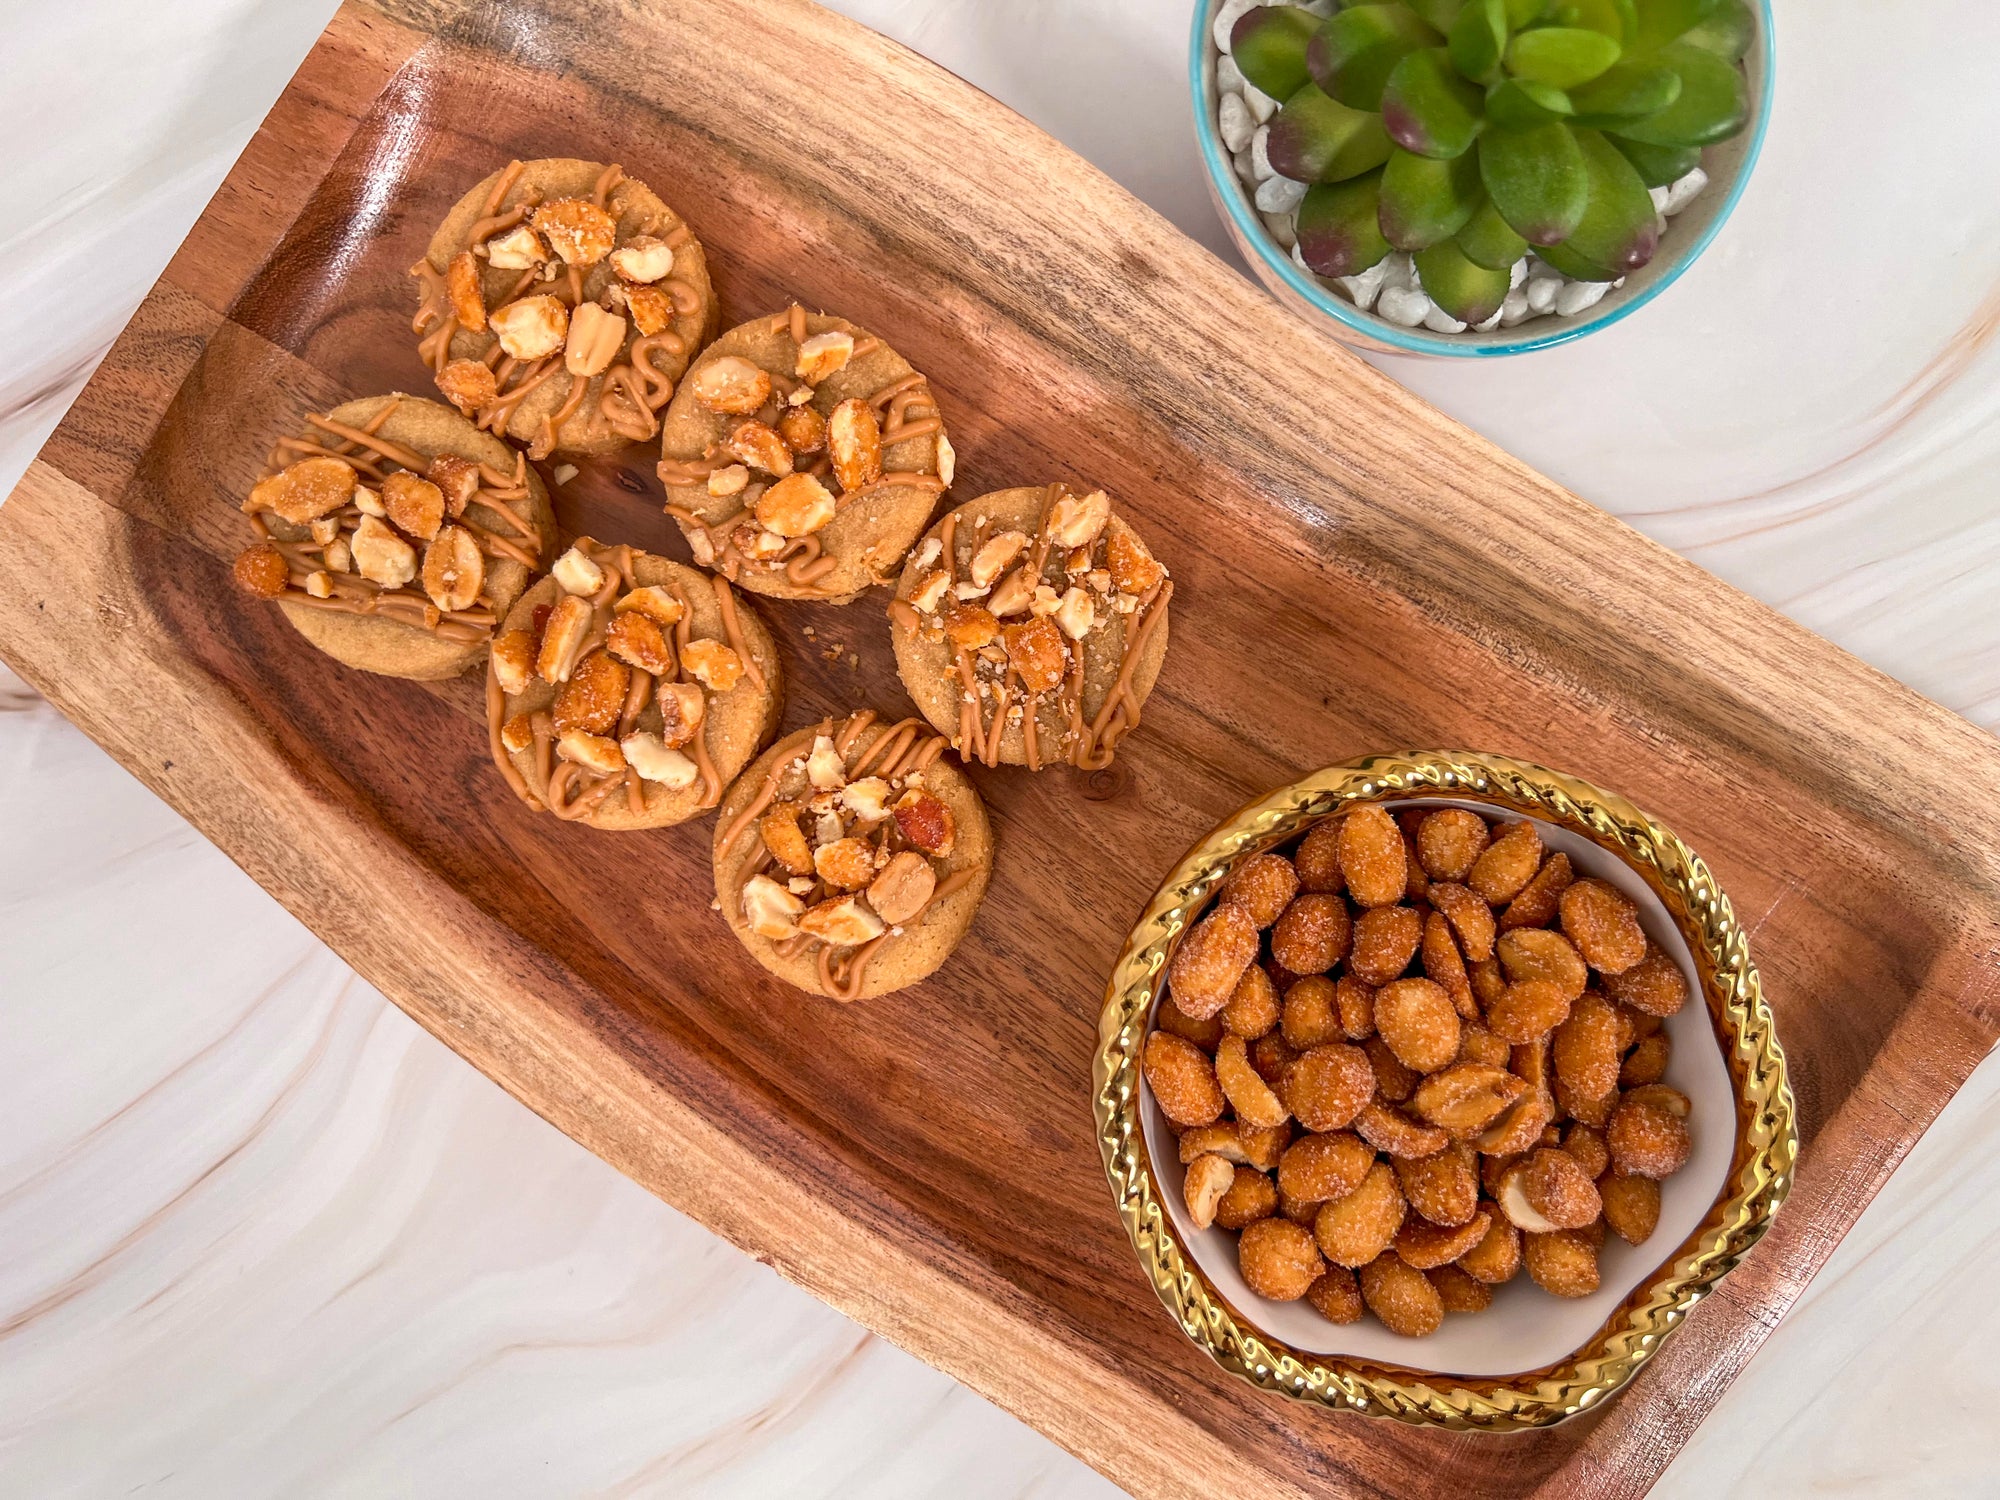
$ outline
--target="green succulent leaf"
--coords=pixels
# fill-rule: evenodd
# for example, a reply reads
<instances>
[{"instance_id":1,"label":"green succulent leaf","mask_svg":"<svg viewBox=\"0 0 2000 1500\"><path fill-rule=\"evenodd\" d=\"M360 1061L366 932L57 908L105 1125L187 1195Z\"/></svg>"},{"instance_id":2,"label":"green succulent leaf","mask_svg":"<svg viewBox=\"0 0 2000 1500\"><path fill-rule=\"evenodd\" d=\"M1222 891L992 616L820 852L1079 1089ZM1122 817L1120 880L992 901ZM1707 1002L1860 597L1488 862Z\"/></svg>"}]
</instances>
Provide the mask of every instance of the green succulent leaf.
<instances>
[{"instance_id":1,"label":"green succulent leaf","mask_svg":"<svg viewBox=\"0 0 2000 1500\"><path fill-rule=\"evenodd\" d=\"M1564 247L1593 264L1610 269L1616 275L1624 275L1647 264L1658 248L1657 214L1646 185L1634 167L1596 130L1576 129L1573 133L1583 156L1589 180L1587 206L1581 219L1564 242Z\"/></svg>"},{"instance_id":2,"label":"green succulent leaf","mask_svg":"<svg viewBox=\"0 0 2000 1500\"><path fill-rule=\"evenodd\" d=\"M1483 322L1498 311L1511 286L1508 269L1489 269L1472 262L1454 242L1447 239L1417 253L1414 258L1418 278L1426 294L1449 315L1471 325Z\"/></svg>"},{"instance_id":3,"label":"green succulent leaf","mask_svg":"<svg viewBox=\"0 0 2000 1500\"><path fill-rule=\"evenodd\" d=\"M1380 261L1392 248L1381 232L1378 220L1378 199L1382 172L1377 170L1337 183L1315 185L1308 189L1298 209L1296 228L1300 255L1310 269L1324 278L1356 275Z\"/></svg>"},{"instance_id":4,"label":"green succulent leaf","mask_svg":"<svg viewBox=\"0 0 2000 1500\"><path fill-rule=\"evenodd\" d=\"M1615 148L1630 161L1648 187L1667 186L1701 164L1701 149L1697 147L1674 147L1658 146L1632 141L1614 135L1607 137Z\"/></svg>"},{"instance_id":5,"label":"green succulent leaf","mask_svg":"<svg viewBox=\"0 0 2000 1500\"><path fill-rule=\"evenodd\" d=\"M1267 5L1248 10L1233 28L1231 54L1248 82L1274 99L1286 100L1309 79L1306 61L1307 45L1320 26L1320 18L1295 6Z\"/></svg>"},{"instance_id":6,"label":"green succulent leaf","mask_svg":"<svg viewBox=\"0 0 2000 1500\"><path fill-rule=\"evenodd\" d=\"M1540 20L1550 7L1550 0L1505 0L1510 29L1518 30Z\"/></svg>"},{"instance_id":7,"label":"green succulent leaf","mask_svg":"<svg viewBox=\"0 0 2000 1500\"><path fill-rule=\"evenodd\" d=\"M1293 93L1270 123L1266 147L1270 163L1280 175L1306 183L1343 181L1379 167L1393 149L1379 114L1350 109L1309 83Z\"/></svg>"},{"instance_id":8,"label":"green succulent leaf","mask_svg":"<svg viewBox=\"0 0 2000 1500\"><path fill-rule=\"evenodd\" d=\"M1622 45L1636 33L1637 18L1633 0L1558 0L1549 16L1558 25L1599 31Z\"/></svg>"},{"instance_id":9,"label":"green succulent leaf","mask_svg":"<svg viewBox=\"0 0 2000 1500\"><path fill-rule=\"evenodd\" d=\"M1657 59L1681 78L1681 90L1671 104L1644 119L1616 126L1618 134L1634 141L1661 146L1706 146L1740 133L1748 118L1749 102L1746 82L1739 68L1716 54L1681 41L1660 49Z\"/></svg>"},{"instance_id":10,"label":"green succulent leaf","mask_svg":"<svg viewBox=\"0 0 2000 1500\"><path fill-rule=\"evenodd\" d=\"M1396 149L1383 169L1380 192L1380 227L1387 242L1400 250L1417 251L1451 237L1469 220L1483 199L1476 154L1468 151L1455 158L1440 160Z\"/></svg>"},{"instance_id":11,"label":"green succulent leaf","mask_svg":"<svg viewBox=\"0 0 2000 1500\"><path fill-rule=\"evenodd\" d=\"M1346 9L1329 17L1314 35L1306 51L1306 65L1313 82L1328 95L1353 109L1378 111L1385 81L1396 64L1412 52L1439 44L1440 37L1405 4L1369 4Z\"/></svg>"},{"instance_id":12,"label":"green succulent leaf","mask_svg":"<svg viewBox=\"0 0 2000 1500\"><path fill-rule=\"evenodd\" d=\"M1601 32L1570 26L1544 26L1521 32L1509 44L1506 59L1508 70L1516 78L1546 83L1562 89L1571 89L1597 77L1618 61L1622 51L1619 43Z\"/></svg>"},{"instance_id":13,"label":"green succulent leaf","mask_svg":"<svg viewBox=\"0 0 2000 1500\"><path fill-rule=\"evenodd\" d=\"M1530 250L1527 241L1507 224L1490 200L1485 200L1455 236L1455 241L1468 258L1476 264L1490 269L1507 270Z\"/></svg>"},{"instance_id":14,"label":"green succulent leaf","mask_svg":"<svg viewBox=\"0 0 2000 1500\"><path fill-rule=\"evenodd\" d=\"M1407 0L1411 8L1430 26L1441 35L1448 33L1466 0Z\"/></svg>"},{"instance_id":15,"label":"green succulent leaf","mask_svg":"<svg viewBox=\"0 0 2000 1500\"><path fill-rule=\"evenodd\" d=\"M1509 35L1504 0L1471 0L1460 12L1449 34L1448 51L1453 65L1462 76L1477 83L1490 85L1499 75Z\"/></svg>"},{"instance_id":16,"label":"green succulent leaf","mask_svg":"<svg viewBox=\"0 0 2000 1500\"><path fill-rule=\"evenodd\" d=\"M1571 92L1570 99L1575 111L1574 123L1587 126L1613 126L1653 115L1675 102L1682 88L1681 76L1673 69L1657 62L1623 60L1595 79Z\"/></svg>"},{"instance_id":17,"label":"green succulent leaf","mask_svg":"<svg viewBox=\"0 0 2000 1500\"><path fill-rule=\"evenodd\" d=\"M1582 218L1587 204L1589 177L1580 146L1567 126L1556 122L1529 130L1495 130L1487 132L1479 143L1480 174L1490 200L1505 222L1534 246L1556 245L1566 238Z\"/></svg>"},{"instance_id":18,"label":"green succulent leaf","mask_svg":"<svg viewBox=\"0 0 2000 1500\"><path fill-rule=\"evenodd\" d=\"M1721 6L1722 0L1633 0L1639 23L1631 38L1631 49L1637 51L1657 49L1666 45L1709 18Z\"/></svg>"},{"instance_id":19,"label":"green succulent leaf","mask_svg":"<svg viewBox=\"0 0 2000 1500\"><path fill-rule=\"evenodd\" d=\"M1745 0L1724 0L1717 10L1706 19L1682 35L1680 42L1712 52L1734 64L1745 56L1754 42L1756 33L1756 18Z\"/></svg>"},{"instance_id":20,"label":"green succulent leaf","mask_svg":"<svg viewBox=\"0 0 2000 1500\"><path fill-rule=\"evenodd\" d=\"M1564 244L1538 248L1536 253L1543 261L1563 275L1578 281L1615 281L1621 273L1594 263Z\"/></svg>"},{"instance_id":21,"label":"green succulent leaf","mask_svg":"<svg viewBox=\"0 0 2000 1500\"><path fill-rule=\"evenodd\" d=\"M1489 90L1486 101L1486 116L1492 125L1515 129L1529 129L1567 119L1573 112L1573 105L1565 92L1550 85L1506 78Z\"/></svg>"},{"instance_id":22,"label":"green succulent leaf","mask_svg":"<svg viewBox=\"0 0 2000 1500\"><path fill-rule=\"evenodd\" d=\"M1481 92L1455 72L1445 48L1437 47L1409 53L1390 73L1381 97L1381 120L1391 139L1406 150L1429 157L1448 158L1462 154L1472 143L1483 124Z\"/></svg>"}]
</instances>

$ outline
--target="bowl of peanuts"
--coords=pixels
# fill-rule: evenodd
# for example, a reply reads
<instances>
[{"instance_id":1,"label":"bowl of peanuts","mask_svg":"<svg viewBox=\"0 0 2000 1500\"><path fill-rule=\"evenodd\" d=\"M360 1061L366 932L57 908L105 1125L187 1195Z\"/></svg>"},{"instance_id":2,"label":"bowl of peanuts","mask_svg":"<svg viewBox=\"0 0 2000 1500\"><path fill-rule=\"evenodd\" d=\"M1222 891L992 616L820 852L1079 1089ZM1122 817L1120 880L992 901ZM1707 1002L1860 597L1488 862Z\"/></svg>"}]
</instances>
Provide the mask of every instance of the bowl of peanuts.
<instances>
[{"instance_id":1,"label":"bowl of peanuts","mask_svg":"<svg viewBox=\"0 0 2000 1500\"><path fill-rule=\"evenodd\" d=\"M1250 804L1196 845L1169 876L1133 930L1108 987L1095 1070L1100 1146L1117 1203L1149 1280L1184 1330L1226 1369L1265 1388L1342 1409L1449 1427L1500 1430L1549 1425L1596 1404L1631 1379L1704 1295L1761 1236L1789 1187L1798 1143L1784 1061L1741 928L1707 868L1681 841L1624 799L1557 772L1492 755L1423 751L1371 757L1328 768Z\"/></svg>"}]
</instances>

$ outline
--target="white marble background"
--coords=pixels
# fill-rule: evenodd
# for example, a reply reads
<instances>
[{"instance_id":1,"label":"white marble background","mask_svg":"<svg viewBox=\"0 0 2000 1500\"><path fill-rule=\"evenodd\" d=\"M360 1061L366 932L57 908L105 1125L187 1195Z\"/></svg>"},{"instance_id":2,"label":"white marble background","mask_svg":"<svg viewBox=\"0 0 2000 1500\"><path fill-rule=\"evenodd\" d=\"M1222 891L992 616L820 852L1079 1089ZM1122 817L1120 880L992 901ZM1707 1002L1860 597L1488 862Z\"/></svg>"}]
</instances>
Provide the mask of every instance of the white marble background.
<instances>
[{"instance_id":1,"label":"white marble background","mask_svg":"<svg viewBox=\"0 0 2000 1500\"><path fill-rule=\"evenodd\" d=\"M509 1100L388 1005L173 814L0 668L0 1496L298 1496L1089 1497L1116 1490L1011 1418L808 1298L629 1183ZM1583 344L1494 366L1391 363L1391 373L1583 494L1981 724L2000 724L2000 517L1994 510L2000 398L2000 91L1991 86L1992 10L1974 0L1885 9L1857 0L1783 7L1777 109L1764 163L1735 219L1703 261L1659 304ZM318 34L329 0L0 0L0 202L0 494L10 488ZM2000 1236L2000 1072L1990 1060L1943 1116L1662 1481L1659 1496L1977 1496L2000 1490L1995 1262ZM1210 246L1223 244L1199 179L1181 82L1185 5L1081 0L843 0L841 6L1019 107ZM726 1345L753 1354L719 1373L707 1354Z\"/></svg>"}]
</instances>

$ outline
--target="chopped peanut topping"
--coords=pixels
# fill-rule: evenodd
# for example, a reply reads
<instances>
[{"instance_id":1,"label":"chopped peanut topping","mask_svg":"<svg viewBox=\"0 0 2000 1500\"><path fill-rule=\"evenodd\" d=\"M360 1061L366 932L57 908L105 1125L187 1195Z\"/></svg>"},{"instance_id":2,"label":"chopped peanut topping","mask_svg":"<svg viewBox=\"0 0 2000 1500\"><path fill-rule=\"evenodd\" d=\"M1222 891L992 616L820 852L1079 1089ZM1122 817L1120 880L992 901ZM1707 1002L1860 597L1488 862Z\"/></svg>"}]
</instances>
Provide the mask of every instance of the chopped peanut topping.
<instances>
[{"instance_id":1,"label":"chopped peanut topping","mask_svg":"<svg viewBox=\"0 0 2000 1500\"><path fill-rule=\"evenodd\" d=\"M713 691L726 692L734 688L744 673L744 665L737 651L719 641L700 639L690 641L681 651L681 667L694 679Z\"/></svg>"},{"instance_id":2,"label":"chopped peanut topping","mask_svg":"<svg viewBox=\"0 0 2000 1500\"><path fill-rule=\"evenodd\" d=\"M758 498L755 508L757 521L774 534L787 538L811 535L831 522L836 512L835 498L816 477L807 473L792 473L779 481Z\"/></svg>"},{"instance_id":3,"label":"chopped peanut topping","mask_svg":"<svg viewBox=\"0 0 2000 1500\"><path fill-rule=\"evenodd\" d=\"M678 623L685 611L680 599L665 588L657 585L648 585L631 589L613 604L614 614L636 610L648 616L664 627L670 627Z\"/></svg>"},{"instance_id":4,"label":"chopped peanut topping","mask_svg":"<svg viewBox=\"0 0 2000 1500\"><path fill-rule=\"evenodd\" d=\"M799 347L795 374L801 379L816 386L844 367L852 356L855 341L850 334L840 331L828 331L808 337Z\"/></svg>"},{"instance_id":5,"label":"chopped peanut topping","mask_svg":"<svg viewBox=\"0 0 2000 1500\"><path fill-rule=\"evenodd\" d=\"M613 363L624 343L627 327L624 317L607 311L595 303L582 303L572 314L565 346L565 368L574 376L587 378L602 374Z\"/></svg>"},{"instance_id":6,"label":"chopped peanut topping","mask_svg":"<svg viewBox=\"0 0 2000 1500\"><path fill-rule=\"evenodd\" d=\"M647 284L659 281L673 272L675 251L658 238L642 236L613 251L609 257L614 271L627 282Z\"/></svg>"},{"instance_id":7,"label":"chopped peanut topping","mask_svg":"<svg viewBox=\"0 0 2000 1500\"><path fill-rule=\"evenodd\" d=\"M662 717L661 739L668 747L677 748L692 742L705 717L705 697L699 685L685 682L668 682L659 684L656 695L656 704Z\"/></svg>"},{"instance_id":8,"label":"chopped peanut topping","mask_svg":"<svg viewBox=\"0 0 2000 1500\"><path fill-rule=\"evenodd\" d=\"M435 537L444 520L446 506L443 493L437 485L406 470L400 470L390 473L383 483L381 492L388 519L406 535L427 541Z\"/></svg>"},{"instance_id":9,"label":"chopped peanut topping","mask_svg":"<svg viewBox=\"0 0 2000 1500\"><path fill-rule=\"evenodd\" d=\"M644 732L634 732L619 742L628 764L643 779L661 784L672 790L679 790L691 785L698 775L697 764L677 749L666 745L660 736Z\"/></svg>"},{"instance_id":10,"label":"chopped peanut topping","mask_svg":"<svg viewBox=\"0 0 2000 1500\"><path fill-rule=\"evenodd\" d=\"M537 661L537 671L544 681L554 685L566 682L574 668L593 621L593 611L586 599L573 595L564 595L553 607L544 630Z\"/></svg>"},{"instance_id":11,"label":"chopped peanut topping","mask_svg":"<svg viewBox=\"0 0 2000 1500\"><path fill-rule=\"evenodd\" d=\"M423 583L426 594L438 608L450 612L470 609L477 601L485 579L485 564L483 554L471 532L461 526L447 525L439 531L426 550L423 566Z\"/></svg>"},{"instance_id":12,"label":"chopped peanut topping","mask_svg":"<svg viewBox=\"0 0 2000 1500\"><path fill-rule=\"evenodd\" d=\"M611 775L623 770L626 762L617 741L580 730L572 730L560 736L556 745L557 755L599 775Z\"/></svg>"},{"instance_id":13,"label":"chopped peanut topping","mask_svg":"<svg viewBox=\"0 0 2000 1500\"><path fill-rule=\"evenodd\" d=\"M490 314L490 325L505 353L523 362L539 360L563 348L569 325L569 315L565 304L552 294L538 294L519 299Z\"/></svg>"},{"instance_id":14,"label":"chopped peanut topping","mask_svg":"<svg viewBox=\"0 0 2000 1500\"><path fill-rule=\"evenodd\" d=\"M822 902L806 911L798 920L798 928L832 946L855 946L881 935L885 928L881 919L854 896L845 896Z\"/></svg>"},{"instance_id":15,"label":"chopped peanut topping","mask_svg":"<svg viewBox=\"0 0 2000 1500\"><path fill-rule=\"evenodd\" d=\"M491 655L496 679L504 692L511 696L521 694L527 687L534 668L535 644L533 633L526 629L517 628L503 633L491 645Z\"/></svg>"},{"instance_id":16,"label":"chopped peanut topping","mask_svg":"<svg viewBox=\"0 0 2000 1500\"><path fill-rule=\"evenodd\" d=\"M632 317L633 325L640 335L649 336L659 333L669 326L673 317L673 305L670 297L656 287L639 285L625 287L625 300Z\"/></svg>"},{"instance_id":17,"label":"chopped peanut topping","mask_svg":"<svg viewBox=\"0 0 2000 1500\"><path fill-rule=\"evenodd\" d=\"M675 654L659 624L647 615L637 611L629 611L615 615L606 635L606 650L620 661L656 676L672 673L675 667Z\"/></svg>"},{"instance_id":18,"label":"chopped peanut topping","mask_svg":"<svg viewBox=\"0 0 2000 1500\"><path fill-rule=\"evenodd\" d=\"M259 482L251 491L247 508L252 511L269 510L292 524L303 525L346 506L355 493L357 476L353 467L338 458L306 458Z\"/></svg>"},{"instance_id":19,"label":"chopped peanut topping","mask_svg":"<svg viewBox=\"0 0 2000 1500\"><path fill-rule=\"evenodd\" d=\"M237 556L233 569L233 575L238 585L254 595L265 598L277 598L285 592L290 578L289 565L277 547L267 542L252 544Z\"/></svg>"},{"instance_id":20,"label":"chopped peanut topping","mask_svg":"<svg viewBox=\"0 0 2000 1500\"><path fill-rule=\"evenodd\" d=\"M826 445L827 423L817 409L809 405L789 406L778 419L778 432L794 455L803 457L823 451Z\"/></svg>"},{"instance_id":21,"label":"chopped peanut topping","mask_svg":"<svg viewBox=\"0 0 2000 1500\"><path fill-rule=\"evenodd\" d=\"M851 398L838 403L828 421L828 448L835 474L844 491L858 490L878 480L882 473L882 445L879 421L872 407L861 399Z\"/></svg>"},{"instance_id":22,"label":"chopped peanut topping","mask_svg":"<svg viewBox=\"0 0 2000 1500\"><path fill-rule=\"evenodd\" d=\"M488 320L482 292L479 264L469 249L454 257L447 268L446 287L453 314L461 325L473 331L485 331Z\"/></svg>"},{"instance_id":23,"label":"chopped peanut topping","mask_svg":"<svg viewBox=\"0 0 2000 1500\"><path fill-rule=\"evenodd\" d=\"M1090 546L1104 530L1109 520L1111 510L1109 498L1104 491L1099 490L1082 497L1066 495L1057 500L1048 517L1047 534L1058 545L1070 549Z\"/></svg>"},{"instance_id":24,"label":"chopped peanut topping","mask_svg":"<svg viewBox=\"0 0 2000 1500\"><path fill-rule=\"evenodd\" d=\"M456 359L449 362L436 378L441 393L462 412L470 414L493 403L498 397L497 379L492 369L479 360Z\"/></svg>"},{"instance_id":25,"label":"chopped peanut topping","mask_svg":"<svg viewBox=\"0 0 2000 1500\"><path fill-rule=\"evenodd\" d=\"M548 251L539 237L524 223L505 234L488 240L485 245L488 263L497 269L512 270L524 270L543 263L548 259Z\"/></svg>"},{"instance_id":26,"label":"chopped peanut topping","mask_svg":"<svg viewBox=\"0 0 2000 1500\"><path fill-rule=\"evenodd\" d=\"M432 457L425 476L438 487L443 496L448 514L453 518L460 517L480 486L479 465L455 454L443 453Z\"/></svg>"},{"instance_id":27,"label":"chopped peanut topping","mask_svg":"<svg viewBox=\"0 0 2000 1500\"><path fill-rule=\"evenodd\" d=\"M595 265L611 252L616 240L616 223L607 212L582 199L556 199L537 208L532 217L534 228L542 234L558 256L567 263L583 267Z\"/></svg>"},{"instance_id":28,"label":"chopped peanut topping","mask_svg":"<svg viewBox=\"0 0 2000 1500\"><path fill-rule=\"evenodd\" d=\"M379 519L364 515L350 545L357 570L363 577L385 588L398 588L408 583L416 576L418 564L414 549Z\"/></svg>"},{"instance_id":29,"label":"chopped peanut topping","mask_svg":"<svg viewBox=\"0 0 2000 1500\"><path fill-rule=\"evenodd\" d=\"M739 425L724 443L724 450L750 467L771 475L781 477L792 474L794 466L792 453L778 432L761 422L750 420Z\"/></svg>"},{"instance_id":30,"label":"chopped peanut topping","mask_svg":"<svg viewBox=\"0 0 2000 1500\"><path fill-rule=\"evenodd\" d=\"M687 384L695 400L719 413L746 415L758 411L770 396L771 380L768 372L740 356L726 355L708 361L689 375Z\"/></svg>"}]
</instances>

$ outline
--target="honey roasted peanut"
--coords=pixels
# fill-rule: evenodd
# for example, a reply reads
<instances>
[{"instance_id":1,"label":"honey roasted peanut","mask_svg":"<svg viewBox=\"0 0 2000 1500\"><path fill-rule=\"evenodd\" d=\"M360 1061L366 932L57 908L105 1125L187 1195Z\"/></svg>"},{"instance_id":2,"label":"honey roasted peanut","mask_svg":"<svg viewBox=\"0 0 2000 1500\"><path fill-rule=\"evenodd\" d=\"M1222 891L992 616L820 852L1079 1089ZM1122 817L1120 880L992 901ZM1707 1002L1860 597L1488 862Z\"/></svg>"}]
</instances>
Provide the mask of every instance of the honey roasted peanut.
<instances>
[{"instance_id":1,"label":"honey roasted peanut","mask_svg":"<svg viewBox=\"0 0 2000 1500\"><path fill-rule=\"evenodd\" d=\"M1406 1337L1434 1331L1447 1311L1480 1312L1523 1267L1545 1293L1584 1297L1600 1286L1599 1254L1608 1234L1637 1245L1658 1236L1661 1180L1691 1156L1688 1096L1664 1084L1672 1047L1660 1019L1686 1003L1688 985L1676 959L1644 938L1635 907L1613 884L1579 874L1527 821L1496 823L1464 809L1403 809L1369 804L1318 821L1296 842L1242 860L1176 950L1142 1063L1151 1093L1175 1127L1187 1205L1196 1223L1235 1234L1242 1274L1260 1296L1305 1301L1334 1322L1354 1322L1367 1312ZM1030 591L1009 621L1051 620L1055 601ZM1011 540L982 604L992 604L1023 555Z\"/></svg>"}]
</instances>

